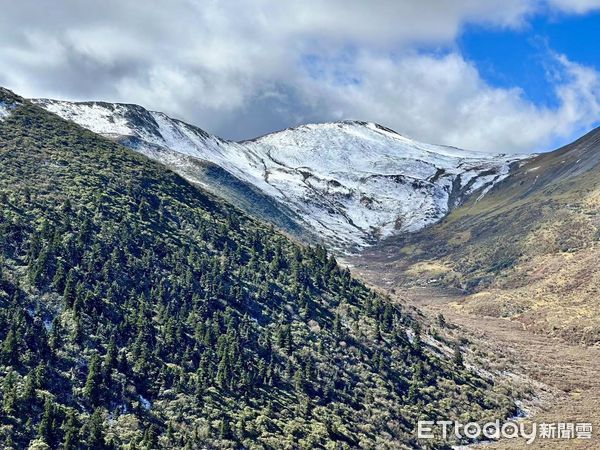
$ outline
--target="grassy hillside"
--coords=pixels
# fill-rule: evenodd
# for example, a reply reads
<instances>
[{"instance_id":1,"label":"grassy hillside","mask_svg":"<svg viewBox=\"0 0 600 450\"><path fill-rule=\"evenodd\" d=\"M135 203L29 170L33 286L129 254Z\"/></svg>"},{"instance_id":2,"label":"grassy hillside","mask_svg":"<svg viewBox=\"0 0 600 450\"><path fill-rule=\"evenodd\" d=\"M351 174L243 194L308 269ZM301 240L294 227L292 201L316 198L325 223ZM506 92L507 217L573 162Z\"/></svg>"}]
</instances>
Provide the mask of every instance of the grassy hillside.
<instances>
[{"instance_id":1,"label":"grassy hillside","mask_svg":"<svg viewBox=\"0 0 600 450\"><path fill-rule=\"evenodd\" d=\"M365 255L398 284L431 283L458 288L468 293L476 293L464 306L482 314L512 317L537 330L563 336L577 341L594 342L600 340L600 316L597 312L598 273L596 261L600 255L600 130L595 130L572 144L561 149L532 159L515 169L514 173L481 199L476 196L467 203L451 212L442 222L413 235L389 241Z\"/></svg>"},{"instance_id":2,"label":"grassy hillside","mask_svg":"<svg viewBox=\"0 0 600 450\"><path fill-rule=\"evenodd\" d=\"M457 417L483 420L513 414L514 404L497 387L439 353L421 340L417 323L406 313L350 277L322 248L304 248L199 190L159 164L44 111L2 89L0 101L14 106L10 115L0 122L0 441L2 448L114 449L119 448L387 448L418 447L413 430L418 418Z\"/></svg>"}]
</instances>

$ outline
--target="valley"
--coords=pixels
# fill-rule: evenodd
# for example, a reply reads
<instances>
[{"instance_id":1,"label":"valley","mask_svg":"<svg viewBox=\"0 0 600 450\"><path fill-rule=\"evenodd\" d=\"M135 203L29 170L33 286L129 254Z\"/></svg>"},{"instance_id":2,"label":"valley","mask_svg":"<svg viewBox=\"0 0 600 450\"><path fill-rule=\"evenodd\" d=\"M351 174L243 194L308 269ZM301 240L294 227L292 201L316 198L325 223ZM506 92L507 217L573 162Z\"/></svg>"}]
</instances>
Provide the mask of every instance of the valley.
<instances>
[{"instance_id":1,"label":"valley","mask_svg":"<svg viewBox=\"0 0 600 450\"><path fill-rule=\"evenodd\" d=\"M600 425L600 380L597 376L600 371L600 348L596 346L587 346L572 343L558 337L550 337L533 332L520 322L469 312L469 297L432 290L415 288L399 295L404 303L417 306L433 323L441 313L450 326L457 325L458 329L451 331L467 338L471 357L490 370L512 374L512 382L519 386L528 386L534 393L533 397L524 401L525 422L548 423L570 422L593 423L595 429ZM513 449L517 448L548 449L570 448L583 449L596 449L600 444L600 438L595 434L591 440L574 439L567 441L559 439L538 439L531 445L522 440L505 439L498 442L471 446L475 449Z\"/></svg>"},{"instance_id":2,"label":"valley","mask_svg":"<svg viewBox=\"0 0 600 450\"><path fill-rule=\"evenodd\" d=\"M525 384L535 395L529 401L529 419L538 422L592 422L595 431L600 427L599 343L600 317L598 310L598 261L600 246L598 242L600 177L598 162L600 151L600 130L596 129L569 145L526 161L482 198L472 198L451 212L439 222L418 232L388 239L366 250L358 257L347 259L354 273L387 292L403 303L415 306L436 326L440 313L448 323L458 325L461 334L468 337L472 357L477 356L478 364L499 372L513 374L517 385ZM512 441L485 444L480 448L598 448L599 440L596 432L593 439L564 442L543 439L530 446Z\"/></svg>"},{"instance_id":3,"label":"valley","mask_svg":"<svg viewBox=\"0 0 600 450\"><path fill-rule=\"evenodd\" d=\"M512 386L521 396L520 406L525 424L571 422L592 423L595 431L600 424L600 380L597 376L600 371L600 348L596 345L586 345L539 333L517 320L474 312L471 303L473 298L454 289L429 287L390 288L389 278L379 271L353 267L353 273L373 286L391 294L394 300L406 307L411 307L423 314L422 320L437 333L451 340L459 339L463 344L465 358L468 362L495 374L498 380ZM600 444L600 437L594 432L591 440L538 439L532 444L528 444L522 439L506 439L469 446L470 449L512 449L517 448L550 449L572 448L583 449L596 449ZM443 316L443 326L439 323Z\"/></svg>"}]
</instances>

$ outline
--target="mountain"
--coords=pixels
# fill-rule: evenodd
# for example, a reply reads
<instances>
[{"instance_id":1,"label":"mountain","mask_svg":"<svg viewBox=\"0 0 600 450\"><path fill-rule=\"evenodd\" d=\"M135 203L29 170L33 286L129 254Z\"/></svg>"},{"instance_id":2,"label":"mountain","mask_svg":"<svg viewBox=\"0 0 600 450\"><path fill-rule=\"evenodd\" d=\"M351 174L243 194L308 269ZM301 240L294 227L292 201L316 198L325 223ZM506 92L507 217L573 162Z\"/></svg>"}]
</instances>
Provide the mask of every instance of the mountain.
<instances>
[{"instance_id":1,"label":"mountain","mask_svg":"<svg viewBox=\"0 0 600 450\"><path fill-rule=\"evenodd\" d=\"M425 417L457 417L484 421L515 414L515 406L505 389L463 362L460 343L438 341L423 331L410 311L392 303L353 278L321 247L304 247L185 180L158 163L46 111L1 88L0 157L0 436L3 448L72 449L169 448L421 448L414 431L416 421ZM426 444L444 448L447 444L429 440Z\"/></svg>"},{"instance_id":2,"label":"mountain","mask_svg":"<svg viewBox=\"0 0 600 450\"><path fill-rule=\"evenodd\" d=\"M106 137L110 138L163 163L190 181L198 184L238 206L248 213L275 224L285 231L310 242L320 241L337 251L352 252L373 244L386 237L418 230L437 221L476 191L481 196L509 173L511 165L523 157L502 155L494 156L413 141L377 124L353 121L305 125L242 142L227 141L159 112L153 112L136 105L93 102L76 103L43 99L33 101L48 110Z\"/></svg>"},{"instance_id":3,"label":"mountain","mask_svg":"<svg viewBox=\"0 0 600 450\"><path fill-rule=\"evenodd\" d=\"M392 238L365 252L361 257L363 270L370 271L374 279L386 278L388 286L424 284L458 288L471 295L463 306L472 312L518 320L532 330L587 344L600 342L600 316L597 303L600 275L596 261L600 258L600 127L569 145L523 162L481 199L473 198L451 212L440 222L416 233Z\"/></svg>"}]
</instances>

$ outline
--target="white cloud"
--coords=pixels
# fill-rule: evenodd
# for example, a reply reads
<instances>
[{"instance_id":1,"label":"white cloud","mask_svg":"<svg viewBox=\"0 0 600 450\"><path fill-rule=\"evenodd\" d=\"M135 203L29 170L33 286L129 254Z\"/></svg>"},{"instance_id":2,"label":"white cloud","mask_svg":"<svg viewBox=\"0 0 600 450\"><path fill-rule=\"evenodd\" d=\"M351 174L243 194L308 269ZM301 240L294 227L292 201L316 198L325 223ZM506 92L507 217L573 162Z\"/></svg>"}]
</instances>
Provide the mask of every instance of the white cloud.
<instances>
[{"instance_id":1,"label":"white cloud","mask_svg":"<svg viewBox=\"0 0 600 450\"><path fill-rule=\"evenodd\" d=\"M549 2L551 7L555 8L561 11L582 14L593 10L600 9L600 0L550 0Z\"/></svg>"},{"instance_id":2,"label":"white cloud","mask_svg":"<svg viewBox=\"0 0 600 450\"><path fill-rule=\"evenodd\" d=\"M425 140L491 151L526 151L558 136L567 136L597 118L598 74L563 57L556 59L562 78L555 83L560 106L553 109L541 108L527 101L520 89L496 89L484 83L475 67L455 52L447 51L466 22L495 27L522 27L530 16L542 8L580 13L594 7L594 0L486 0L420 1L307 0L295 2L268 0L190 0L160 1L114 0L92 1L64 0L51 9L41 7L38 0L23 0L5 5L1 14L0 82L25 96L47 96L80 100L94 99L133 102L169 113L228 137L248 137L302 122L350 118L379 121L406 134ZM447 49L440 56L422 55L413 49L424 44Z\"/></svg>"},{"instance_id":3,"label":"white cloud","mask_svg":"<svg viewBox=\"0 0 600 450\"><path fill-rule=\"evenodd\" d=\"M325 99L320 108L330 108L330 114L339 118L351 116L355 118L367 117L402 131L411 137L474 149L498 152L507 152L545 149L555 137L567 138L582 127L590 127L600 116L600 72L571 62L563 55L551 55L559 79L556 83L556 94L560 105L555 108L537 106L527 100L521 90L493 88L485 83L474 66L454 52L442 57L411 55L394 62L389 59L365 55L359 56L352 68L363 82L359 85L340 85L330 76L315 82L308 82L305 92L313 92L314 99Z\"/></svg>"}]
</instances>

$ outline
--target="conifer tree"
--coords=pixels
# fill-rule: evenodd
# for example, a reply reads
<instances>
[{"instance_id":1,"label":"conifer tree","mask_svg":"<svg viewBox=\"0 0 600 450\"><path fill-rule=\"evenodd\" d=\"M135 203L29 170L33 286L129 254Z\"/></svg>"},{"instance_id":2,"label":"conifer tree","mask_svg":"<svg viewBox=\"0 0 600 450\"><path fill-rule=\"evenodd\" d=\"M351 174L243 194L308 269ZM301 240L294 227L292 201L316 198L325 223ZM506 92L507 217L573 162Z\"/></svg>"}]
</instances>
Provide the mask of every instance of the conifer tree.
<instances>
[{"instance_id":1,"label":"conifer tree","mask_svg":"<svg viewBox=\"0 0 600 450\"><path fill-rule=\"evenodd\" d=\"M65 280L66 276L64 263L61 261L59 263L53 278L51 285L54 289L60 292L64 291L65 285Z\"/></svg>"},{"instance_id":2,"label":"conifer tree","mask_svg":"<svg viewBox=\"0 0 600 450\"><path fill-rule=\"evenodd\" d=\"M44 412L41 420L38 427L38 438L45 442L47 444L52 447L54 444L54 428L55 424L54 411L54 407L49 397L46 397L44 408Z\"/></svg>"},{"instance_id":3,"label":"conifer tree","mask_svg":"<svg viewBox=\"0 0 600 450\"><path fill-rule=\"evenodd\" d=\"M91 450L106 450L104 438L103 422L101 410L100 408L96 408L93 413L90 417L87 423L87 434L86 438L87 444L87 448Z\"/></svg>"},{"instance_id":4,"label":"conifer tree","mask_svg":"<svg viewBox=\"0 0 600 450\"><path fill-rule=\"evenodd\" d=\"M14 330L11 328L5 338L2 344L0 351L0 355L3 363L9 365L15 365L18 361L18 348L16 335Z\"/></svg>"},{"instance_id":5,"label":"conifer tree","mask_svg":"<svg viewBox=\"0 0 600 450\"><path fill-rule=\"evenodd\" d=\"M62 450L74 450L77 448L78 440L78 431L75 420L75 416L72 410L69 410L64 427L64 438L62 446Z\"/></svg>"},{"instance_id":6,"label":"conifer tree","mask_svg":"<svg viewBox=\"0 0 600 450\"><path fill-rule=\"evenodd\" d=\"M102 377L100 365L100 358L96 352L91 358L86 381L84 388L84 395L88 400L92 406L97 406L100 400L102 389Z\"/></svg>"},{"instance_id":7,"label":"conifer tree","mask_svg":"<svg viewBox=\"0 0 600 450\"><path fill-rule=\"evenodd\" d=\"M16 394L15 389L17 381L16 380L16 373L11 370L7 374L4 378L2 385L3 405L3 411L6 416L11 416L15 412L16 400Z\"/></svg>"},{"instance_id":8,"label":"conifer tree","mask_svg":"<svg viewBox=\"0 0 600 450\"><path fill-rule=\"evenodd\" d=\"M220 438L223 439L227 439L230 437L231 433L230 425L229 420L226 416L221 421L220 425L219 434Z\"/></svg>"},{"instance_id":9,"label":"conifer tree","mask_svg":"<svg viewBox=\"0 0 600 450\"><path fill-rule=\"evenodd\" d=\"M76 291L76 285L75 278L73 270L69 270L66 279L65 285L63 291L63 301L66 308L70 308L74 306Z\"/></svg>"},{"instance_id":10,"label":"conifer tree","mask_svg":"<svg viewBox=\"0 0 600 450\"><path fill-rule=\"evenodd\" d=\"M456 343L454 348L453 359L454 364L458 367L464 367L464 361L463 357L462 350L459 343Z\"/></svg>"}]
</instances>

